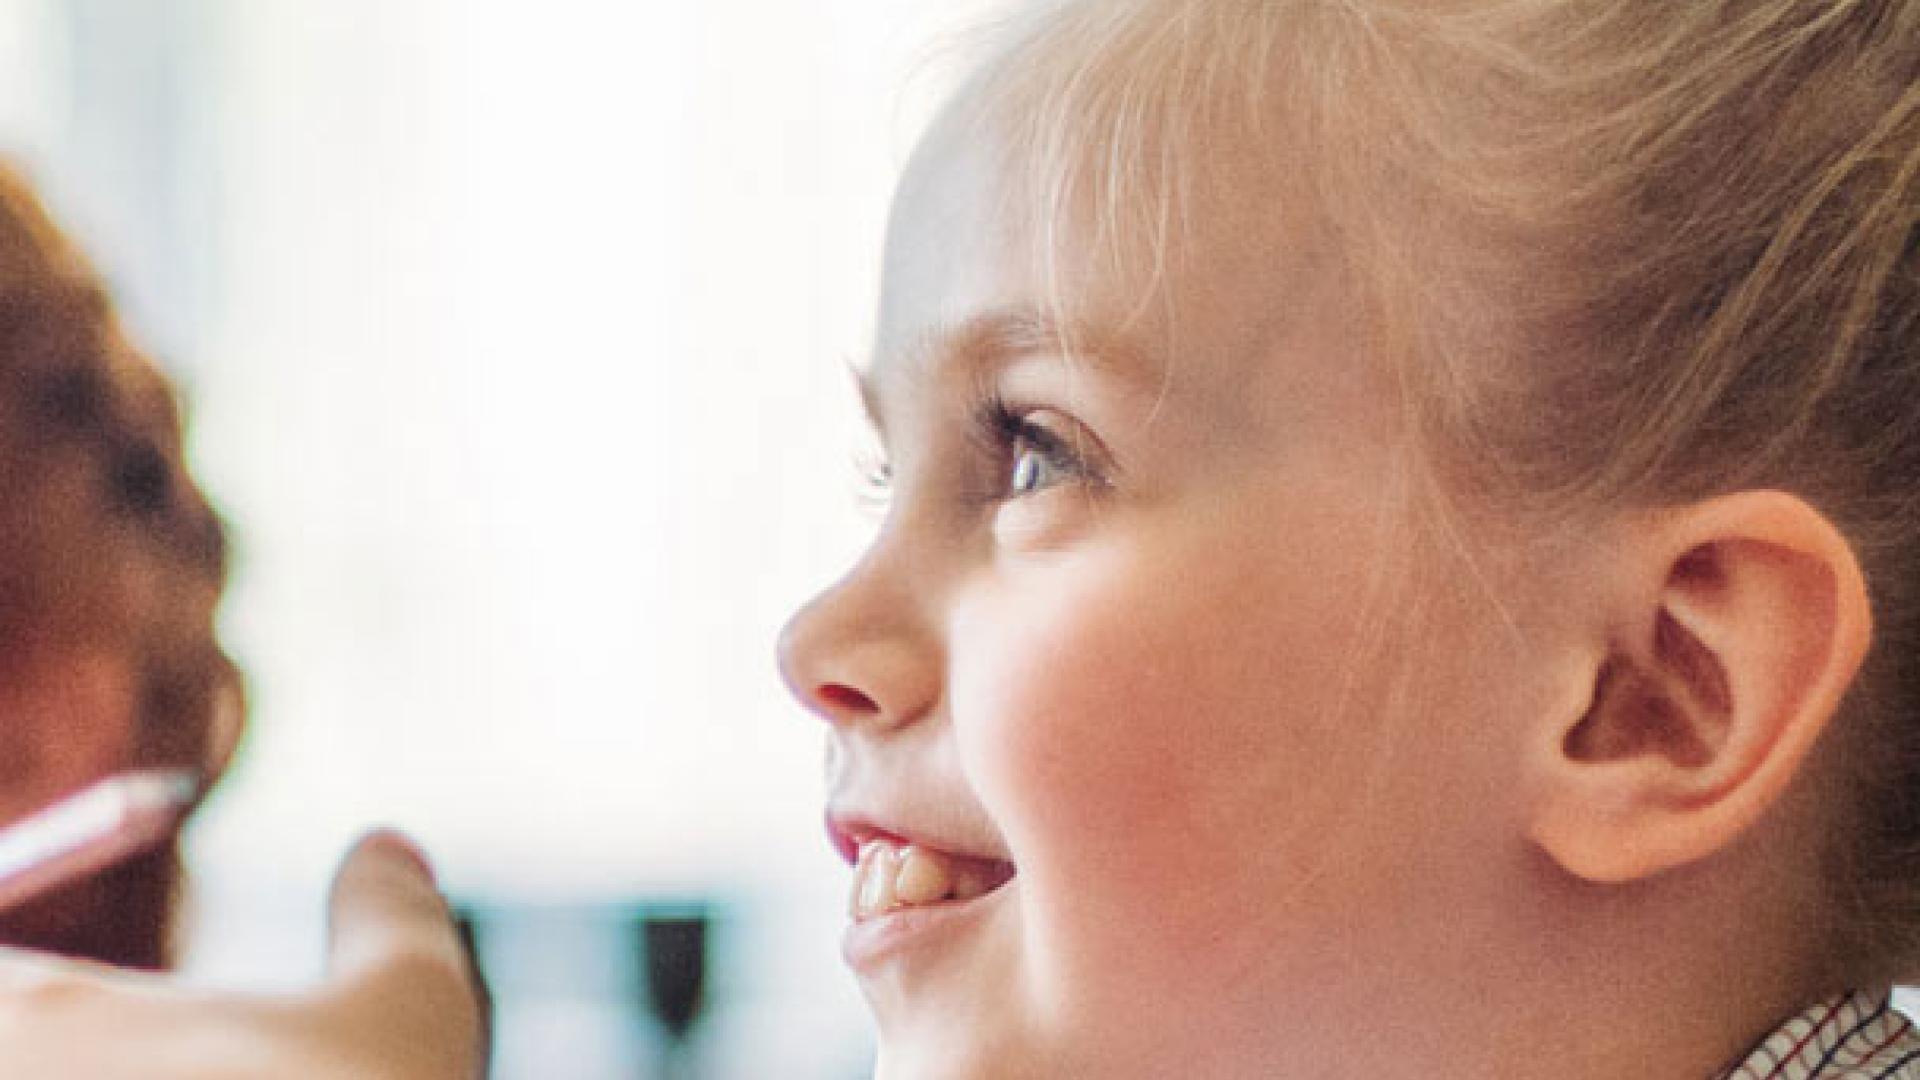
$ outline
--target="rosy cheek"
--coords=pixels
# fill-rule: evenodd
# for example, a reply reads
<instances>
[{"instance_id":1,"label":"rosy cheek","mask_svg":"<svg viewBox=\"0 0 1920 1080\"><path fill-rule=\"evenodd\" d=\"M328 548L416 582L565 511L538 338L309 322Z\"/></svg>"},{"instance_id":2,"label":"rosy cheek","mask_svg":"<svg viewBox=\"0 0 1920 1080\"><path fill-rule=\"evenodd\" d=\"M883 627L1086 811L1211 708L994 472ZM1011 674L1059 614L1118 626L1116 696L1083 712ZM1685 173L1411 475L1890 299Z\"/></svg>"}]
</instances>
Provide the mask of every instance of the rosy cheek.
<instances>
[{"instance_id":1,"label":"rosy cheek","mask_svg":"<svg viewBox=\"0 0 1920 1080\"><path fill-rule=\"evenodd\" d=\"M1009 841L1035 858L1035 869L1121 893L1219 887L1249 870L1246 847L1323 818L1341 784L1327 767L1338 673L1344 607L1309 578L1295 579L1282 564L1207 568L1207 552L1088 550L982 593L957 611L952 640L952 708L962 757Z\"/></svg>"}]
</instances>

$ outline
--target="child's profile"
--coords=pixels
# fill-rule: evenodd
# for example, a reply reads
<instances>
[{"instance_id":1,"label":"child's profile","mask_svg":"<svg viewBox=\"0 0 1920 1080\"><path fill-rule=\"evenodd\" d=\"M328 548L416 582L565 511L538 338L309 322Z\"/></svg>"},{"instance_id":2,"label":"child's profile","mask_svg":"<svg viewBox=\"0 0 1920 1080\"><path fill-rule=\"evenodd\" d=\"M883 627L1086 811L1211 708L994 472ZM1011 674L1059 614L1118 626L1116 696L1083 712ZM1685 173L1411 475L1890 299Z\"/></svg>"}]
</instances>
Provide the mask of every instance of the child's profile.
<instances>
[{"instance_id":1,"label":"child's profile","mask_svg":"<svg viewBox=\"0 0 1920 1080\"><path fill-rule=\"evenodd\" d=\"M880 1077L1851 1078L1920 1078L1920 1034L1888 1004L1892 985L1920 973L1920 0L1039 0L1019 7L912 157L892 208L877 334L861 388L887 454L885 519L857 564L793 618L779 645L783 678L828 732L828 837L853 868L844 950L877 1020ZM470 1076L477 1058L467 968L416 854L376 838L349 860L334 898L336 976L305 998L206 1000L0 959L0 1063L103 1076L137 1050L187 1077L237 1030L260 1075ZM121 1041L74 1037L111 1020Z\"/></svg>"},{"instance_id":2,"label":"child's profile","mask_svg":"<svg viewBox=\"0 0 1920 1080\"><path fill-rule=\"evenodd\" d=\"M845 950L879 1022L882 1076L1920 1076L1920 1040L1887 1005L1887 986L1920 961L1920 723L1920 5L1894 2L1479 3L1105 1L1038 4L1021 14L913 156L893 211L875 351L862 388L888 456L889 510L868 552L790 625L781 652L788 683L829 728L831 837L855 869Z\"/></svg>"}]
</instances>

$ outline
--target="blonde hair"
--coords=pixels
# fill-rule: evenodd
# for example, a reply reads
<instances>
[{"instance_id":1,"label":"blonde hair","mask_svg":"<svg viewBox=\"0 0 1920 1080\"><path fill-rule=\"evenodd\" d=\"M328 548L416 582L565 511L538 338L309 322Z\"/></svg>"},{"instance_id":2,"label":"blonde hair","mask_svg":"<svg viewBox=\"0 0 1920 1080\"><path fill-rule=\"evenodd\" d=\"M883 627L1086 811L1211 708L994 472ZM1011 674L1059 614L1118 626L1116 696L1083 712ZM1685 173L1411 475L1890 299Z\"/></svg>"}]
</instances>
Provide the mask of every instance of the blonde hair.
<instances>
[{"instance_id":1,"label":"blonde hair","mask_svg":"<svg viewBox=\"0 0 1920 1080\"><path fill-rule=\"evenodd\" d=\"M1827 856L1835 941L1856 976L1888 976L1920 955L1920 438L1920 0L1059 0L1026 8L1006 23L962 100L1002 139L1044 263L1053 266L1070 235L1079 253L1153 270L1178 241L1191 190L1211 169L1256 167L1275 179L1272 211L1298 221L1302 202L1387 332L1414 428L1460 501L1566 527L1624 508L1673 504L1760 485L1794 491L1831 516L1855 546L1868 576L1878 636L1833 750L1854 796Z\"/></svg>"}]
</instances>

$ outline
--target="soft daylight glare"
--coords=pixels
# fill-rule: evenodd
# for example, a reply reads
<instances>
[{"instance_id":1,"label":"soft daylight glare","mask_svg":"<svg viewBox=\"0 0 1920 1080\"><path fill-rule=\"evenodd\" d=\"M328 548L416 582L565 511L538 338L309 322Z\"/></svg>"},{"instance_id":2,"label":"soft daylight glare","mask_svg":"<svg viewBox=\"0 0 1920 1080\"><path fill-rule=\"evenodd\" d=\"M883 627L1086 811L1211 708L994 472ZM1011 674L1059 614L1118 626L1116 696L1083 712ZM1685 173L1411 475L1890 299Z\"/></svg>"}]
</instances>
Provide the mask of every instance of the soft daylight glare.
<instances>
[{"instance_id":1,"label":"soft daylight glare","mask_svg":"<svg viewBox=\"0 0 1920 1080\"><path fill-rule=\"evenodd\" d=\"M249 675L254 723L238 765L188 839L197 879L189 969L225 984L295 984L318 970L319 894L343 845L369 823L399 822L428 844L453 894L536 904L641 896L712 896L779 912L752 930L762 991L804 998L830 1031L861 1031L858 998L834 955L845 879L820 830L820 729L784 695L772 666L773 639L789 611L847 564L867 531L849 466L860 424L845 364L866 347L890 185L938 89L942 41L991 4L718 0L639 5L428 0L5 0L0 3L0 149L21 156L107 271L139 336L157 346L190 398L196 469L234 526L237 556L224 634Z\"/></svg>"},{"instance_id":2,"label":"soft daylight glare","mask_svg":"<svg viewBox=\"0 0 1920 1080\"><path fill-rule=\"evenodd\" d=\"M565 892L819 871L817 731L799 720L771 674L770 642L788 608L834 570L861 532L843 467L855 422L840 357L863 345L881 217L905 128L891 103L918 46L882 5L693 4L636 9L581 4L441 5L234 6L226 120L224 243L232 293L196 381L199 462L239 521L242 557L228 633L253 674L259 715L248 757L201 840L208 857L299 853L323 868L349 824L389 816L418 829L458 884Z\"/></svg>"}]
</instances>

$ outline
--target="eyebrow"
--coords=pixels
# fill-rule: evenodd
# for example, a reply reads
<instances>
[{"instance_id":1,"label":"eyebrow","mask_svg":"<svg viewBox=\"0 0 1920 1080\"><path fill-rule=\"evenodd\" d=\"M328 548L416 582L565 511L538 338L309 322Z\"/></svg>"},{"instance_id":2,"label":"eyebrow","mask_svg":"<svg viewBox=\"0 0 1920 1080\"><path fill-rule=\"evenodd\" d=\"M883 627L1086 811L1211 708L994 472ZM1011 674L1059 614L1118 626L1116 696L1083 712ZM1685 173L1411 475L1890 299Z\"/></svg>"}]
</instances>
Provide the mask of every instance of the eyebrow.
<instances>
[{"instance_id":1,"label":"eyebrow","mask_svg":"<svg viewBox=\"0 0 1920 1080\"><path fill-rule=\"evenodd\" d=\"M1020 357L1054 350L1073 363L1081 363L1127 388L1158 397L1165 389L1146 353L1125 340L1079 321L1064 325L1036 307L1010 306L989 310L957 323L938 325L920 335L908 349L911 358L922 361L929 376L938 374L983 380ZM867 419L879 433L885 434L881 396L868 364L853 371Z\"/></svg>"}]
</instances>

